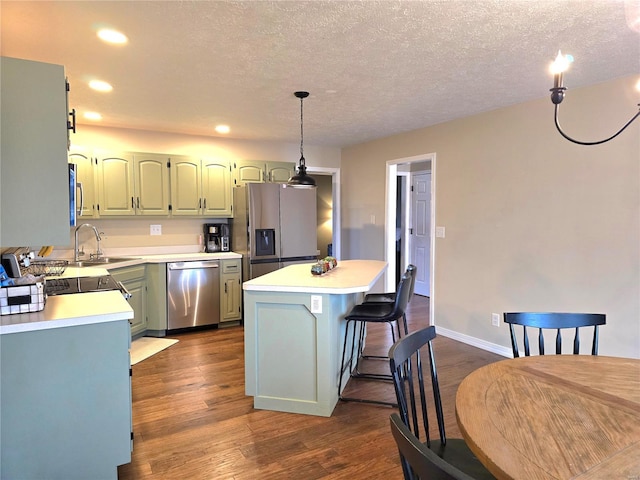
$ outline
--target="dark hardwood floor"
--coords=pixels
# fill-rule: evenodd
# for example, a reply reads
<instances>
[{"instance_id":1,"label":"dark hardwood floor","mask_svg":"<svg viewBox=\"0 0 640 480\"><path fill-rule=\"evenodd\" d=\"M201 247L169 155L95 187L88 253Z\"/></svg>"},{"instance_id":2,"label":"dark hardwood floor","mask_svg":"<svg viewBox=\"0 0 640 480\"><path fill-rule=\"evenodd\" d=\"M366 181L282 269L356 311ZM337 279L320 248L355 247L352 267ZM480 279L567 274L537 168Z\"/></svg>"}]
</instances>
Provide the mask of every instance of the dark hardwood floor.
<instances>
[{"instance_id":1,"label":"dark hardwood floor","mask_svg":"<svg viewBox=\"0 0 640 480\"><path fill-rule=\"evenodd\" d=\"M389 429L390 407L340 401L329 418L252 409L252 398L244 395L243 327L230 327L171 336L180 340L177 344L134 366L132 383L133 395L134 450L131 463L118 468L119 480L220 479L372 479L399 480L403 478L397 451ZM503 358L497 355L442 337L437 337L434 345L448 437L459 437L460 433L455 420L454 403L457 388L463 377L479 367ZM392 383L351 380L347 386L349 395L395 399ZM415 295L408 310L409 329L414 330L428 325L428 298ZM375 325L369 329L367 353L386 353L392 342L386 325ZM384 370L388 372L387 362L373 360Z\"/></svg>"}]
</instances>

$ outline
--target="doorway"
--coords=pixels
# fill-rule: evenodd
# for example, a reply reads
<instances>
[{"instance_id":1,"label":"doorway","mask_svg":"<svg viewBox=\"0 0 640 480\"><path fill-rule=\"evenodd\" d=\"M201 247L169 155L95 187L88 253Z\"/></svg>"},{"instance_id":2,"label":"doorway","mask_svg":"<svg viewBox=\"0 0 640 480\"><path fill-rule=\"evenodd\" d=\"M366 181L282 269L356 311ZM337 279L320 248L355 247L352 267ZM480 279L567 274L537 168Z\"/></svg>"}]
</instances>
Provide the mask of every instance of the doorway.
<instances>
[{"instance_id":1,"label":"doorway","mask_svg":"<svg viewBox=\"0 0 640 480\"><path fill-rule=\"evenodd\" d=\"M385 259L388 264L388 272L392 273L404 271L409 263L416 264L421 282L421 294L431 297L430 308L430 318L434 319L433 314L434 304L433 299L435 287L434 283L435 233L435 182L436 154L432 153L387 161L386 191ZM398 281L395 274L387 274L385 278L385 291L394 291ZM416 190L415 180L420 179L421 185L420 201L410 188ZM420 242L415 241L416 229L420 230ZM401 255L397 254L397 243L400 243ZM416 220L416 214L420 214L420 220ZM400 222L399 217L405 218ZM396 226L401 225L400 231Z\"/></svg>"},{"instance_id":2,"label":"doorway","mask_svg":"<svg viewBox=\"0 0 640 480\"><path fill-rule=\"evenodd\" d=\"M339 168L308 167L306 171L316 180L317 188L318 228L317 227L318 244L318 248L321 258L328 255L333 256L340 261L341 257L340 213L339 191L340 173Z\"/></svg>"}]
</instances>

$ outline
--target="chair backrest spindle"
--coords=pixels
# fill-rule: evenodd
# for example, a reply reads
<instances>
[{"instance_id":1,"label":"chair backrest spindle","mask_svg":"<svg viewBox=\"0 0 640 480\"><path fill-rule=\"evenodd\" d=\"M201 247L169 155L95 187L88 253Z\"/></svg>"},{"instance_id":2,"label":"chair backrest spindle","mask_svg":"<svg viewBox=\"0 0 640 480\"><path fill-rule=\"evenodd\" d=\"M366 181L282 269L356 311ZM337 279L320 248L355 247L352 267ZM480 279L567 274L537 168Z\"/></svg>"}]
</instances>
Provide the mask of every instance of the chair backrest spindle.
<instances>
[{"instance_id":1,"label":"chair backrest spindle","mask_svg":"<svg viewBox=\"0 0 640 480\"><path fill-rule=\"evenodd\" d=\"M544 356L544 329L556 329L555 344L555 354L562 354L562 329L574 329L573 347L572 351L574 355L580 353L580 327L593 327L593 338L591 348L591 355L597 355L599 336L598 326L606 324L606 315L602 314L578 313L525 312L516 312L512 313L504 313L504 321L509 324L512 347L514 357L520 357L514 325L519 325L523 326L523 340L525 356L530 356L530 350L527 327L538 328L538 353Z\"/></svg>"}]
</instances>

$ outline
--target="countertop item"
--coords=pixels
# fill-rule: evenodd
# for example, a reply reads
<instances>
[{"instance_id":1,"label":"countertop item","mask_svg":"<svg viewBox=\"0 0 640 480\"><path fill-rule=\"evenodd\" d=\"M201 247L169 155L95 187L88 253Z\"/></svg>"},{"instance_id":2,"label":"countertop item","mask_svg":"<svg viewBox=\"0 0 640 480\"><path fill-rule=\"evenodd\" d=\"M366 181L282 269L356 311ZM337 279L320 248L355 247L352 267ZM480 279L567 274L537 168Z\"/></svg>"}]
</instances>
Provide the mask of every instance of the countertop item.
<instances>
[{"instance_id":1,"label":"countertop item","mask_svg":"<svg viewBox=\"0 0 640 480\"><path fill-rule=\"evenodd\" d=\"M504 360L478 369L465 378L459 387L456 399L456 413L459 426L468 445L486 467L499 479L522 480L564 479L603 480L640 478L640 360L623 358L585 355L545 355Z\"/></svg>"},{"instance_id":2,"label":"countertop item","mask_svg":"<svg viewBox=\"0 0 640 480\"><path fill-rule=\"evenodd\" d=\"M384 272L387 264L383 261L373 260L345 260L339 262L337 267L326 274L318 276L311 273L311 268L316 262L292 265L256 278L243 283L243 290L249 291L294 292L343 294L369 291Z\"/></svg>"}]
</instances>

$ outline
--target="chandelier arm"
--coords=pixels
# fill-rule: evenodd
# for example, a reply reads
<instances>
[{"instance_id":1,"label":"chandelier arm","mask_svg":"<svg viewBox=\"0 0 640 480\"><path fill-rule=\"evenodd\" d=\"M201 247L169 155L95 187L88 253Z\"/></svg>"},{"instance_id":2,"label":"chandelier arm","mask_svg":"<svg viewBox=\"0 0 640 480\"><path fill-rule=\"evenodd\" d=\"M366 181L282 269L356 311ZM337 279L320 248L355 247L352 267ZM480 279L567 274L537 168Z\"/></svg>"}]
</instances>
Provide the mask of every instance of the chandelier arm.
<instances>
[{"instance_id":1,"label":"chandelier arm","mask_svg":"<svg viewBox=\"0 0 640 480\"><path fill-rule=\"evenodd\" d=\"M301 156L300 161L301 166L306 166L303 151L303 98L300 98L300 102L301 106L300 111L301 111L300 116L300 130L301 134L300 151Z\"/></svg>"},{"instance_id":2,"label":"chandelier arm","mask_svg":"<svg viewBox=\"0 0 640 480\"><path fill-rule=\"evenodd\" d=\"M634 120L640 116L640 109L621 129L611 136L603 140L592 142L585 142L576 140L564 133L559 123L558 114L559 107L559 103L556 103L554 110L554 119L556 127L559 133L566 139L576 144L589 146L593 145L597 145L608 142L616 137L626 129ZM640 107L640 103L638 106Z\"/></svg>"}]
</instances>

